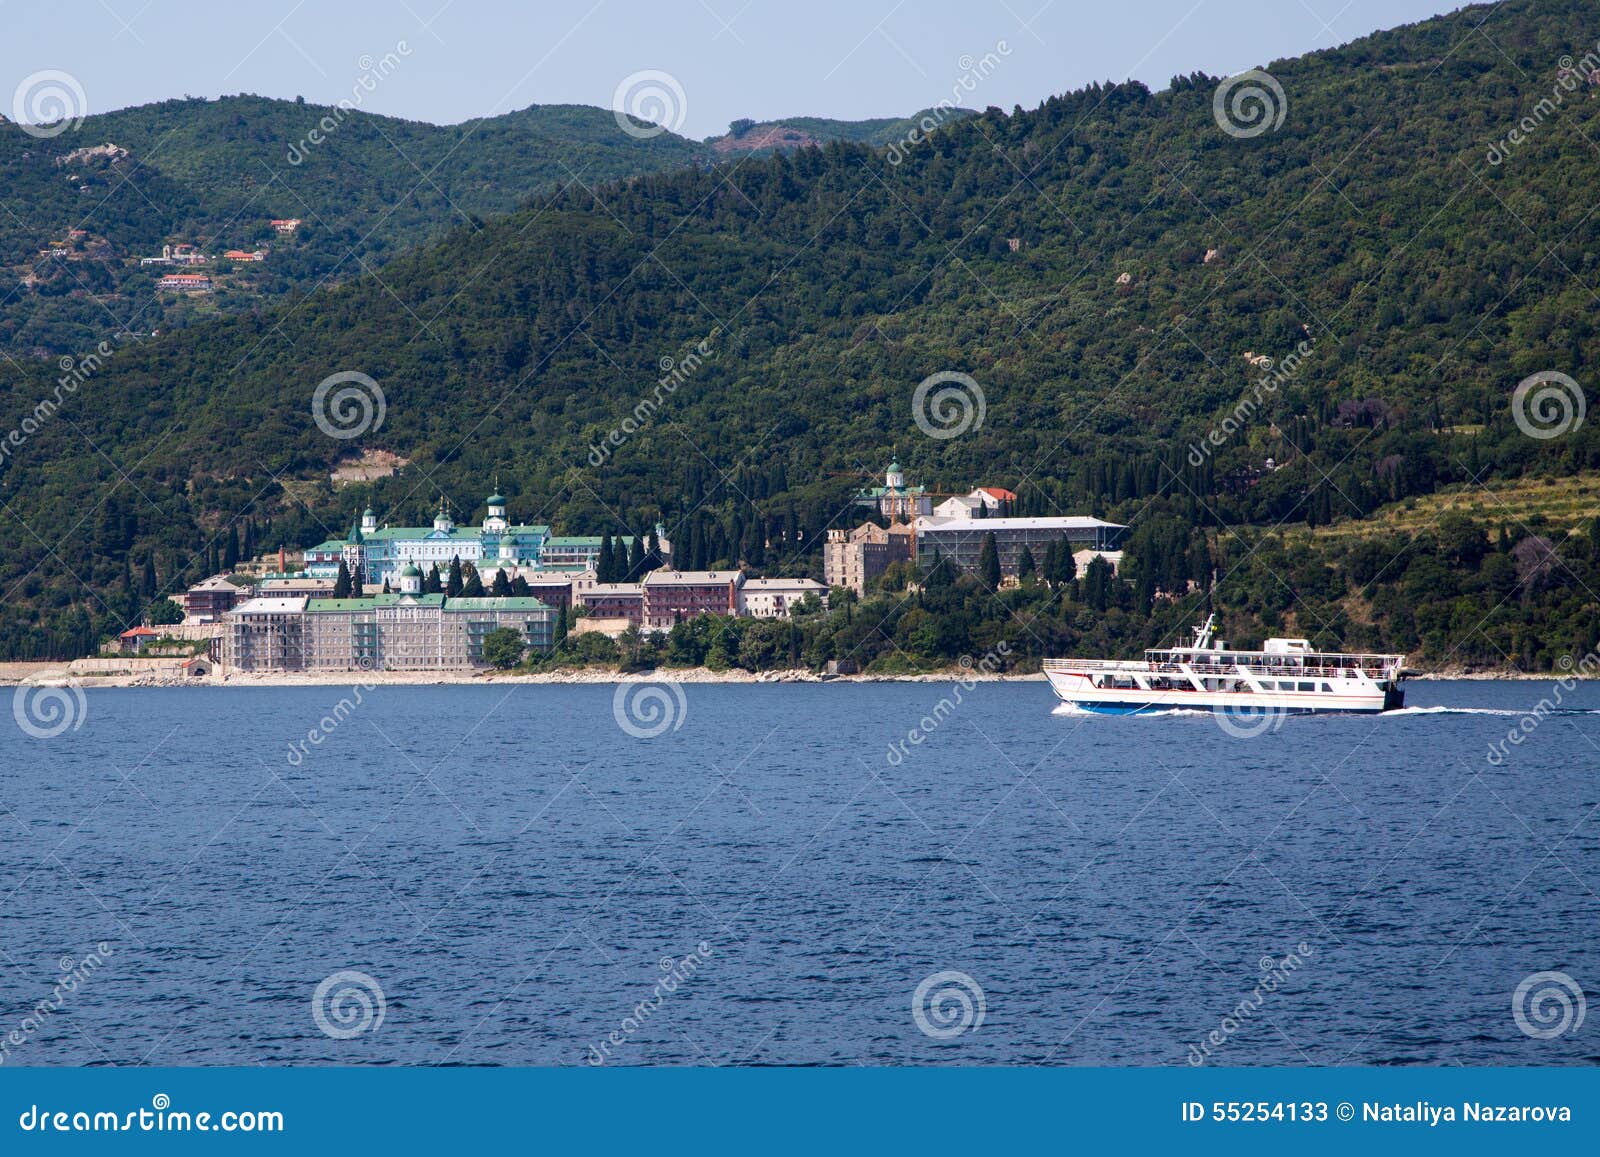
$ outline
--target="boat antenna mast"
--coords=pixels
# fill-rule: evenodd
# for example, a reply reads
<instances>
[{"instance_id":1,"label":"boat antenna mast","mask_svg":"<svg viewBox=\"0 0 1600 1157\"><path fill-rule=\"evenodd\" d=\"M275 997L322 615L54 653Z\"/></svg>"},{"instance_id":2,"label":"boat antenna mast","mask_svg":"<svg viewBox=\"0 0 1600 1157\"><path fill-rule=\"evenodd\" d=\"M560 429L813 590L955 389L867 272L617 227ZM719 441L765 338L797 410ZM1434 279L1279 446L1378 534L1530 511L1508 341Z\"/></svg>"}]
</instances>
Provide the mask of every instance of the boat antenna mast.
<instances>
[{"instance_id":1,"label":"boat antenna mast","mask_svg":"<svg viewBox=\"0 0 1600 1157\"><path fill-rule=\"evenodd\" d=\"M1207 616L1203 623L1195 628L1194 635L1193 649L1201 651L1209 650L1215 631L1215 612Z\"/></svg>"}]
</instances>

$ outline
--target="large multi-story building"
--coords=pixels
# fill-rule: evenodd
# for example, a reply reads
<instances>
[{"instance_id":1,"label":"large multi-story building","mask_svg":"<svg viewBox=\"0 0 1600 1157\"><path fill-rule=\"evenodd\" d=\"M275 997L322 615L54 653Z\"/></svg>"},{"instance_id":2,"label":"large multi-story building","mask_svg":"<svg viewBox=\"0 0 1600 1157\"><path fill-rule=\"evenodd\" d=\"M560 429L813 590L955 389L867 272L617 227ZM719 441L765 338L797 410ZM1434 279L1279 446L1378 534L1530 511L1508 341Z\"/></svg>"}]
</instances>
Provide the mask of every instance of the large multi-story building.
<instances>
[{"instance_id":1,"label":"large multi-story building","mask_svg":"<svg viewBox=\"0 0 1600 1157\"><path fill-rule=\"evenodd\" d=\"M402 593L355 599L301 598L253 599L224 616L222 661L237 671L448 670L483 666L483 638L496 629L516 629L530 651L547 652L553 644L555 610L536 598L455 598L421 593L421 572L409 563L402 570Z\"/></svg>"},{"instance_id":2,"label":"large multi-story building","mask_svg":"<svg viewBox=\"0 0 1600 1157\"><path fill-rule=\"evenodd\" d=\"M182 598L186 624L208 624L220 621L222 615L231 610L242 600L241 588L220 574L187 589Z\"/></svg>"},{"instance_id":3,"label":"large multi-story building","mask_svg":"<svg viewBox=\"0 0 1600 1157\"><path fill-rule=\"evenodd\" d=\"M642 580L644 627L649 630L669 631L677 622L703 614L738 614L738 593L746 578L740 571L677 571L661 569L647 573Z\"/></svg>"},{"instance_id":4,"label":"large multi-story building","mask_svg":"<svg viewBox=\"0 0 1600 1157\"><path fill-rule=\"evenodd\" d=\"M800 578L749 578L739 587L738 596L739 613L756 618L776 618L791 617L796 609L807 596L814 596L825 606L827 588L816 580Z\"/></svg>"},{"instance_id":5,"label":"large multi-story building","mask_svg":"<svg viewBox=\"0 0 1600 1157\"><path fill-rule=\"evenodd\" d=\"M1014 575L1024 547L1029 551L1037 565L1041 565L1052 542L1064 541L1074 548L1108 551L1117 547L1127 527L1088 517L1019 517L1015 518L918 519L915 527L917 539L917 558L926 566L944 558L963 571L975 571L984 541L989 534L994 535L1002 575Z\"/></svg>"},{"instance_id":6,"label":"large multi-story building","mask_svg":"<svg viewBox=\"0 0 1600 1157\"><path fill-rule=\"evenodd\" d=\"M583 571L596 569L599 559L603 538L599 536L555 536L546 540L541 549L539 557L540 569L555 571ZM612 536L613 548L631 552L634 541L634 536ZM626 562L627 556L625 552L622 562Z\"/></svg>"},{"instance_id":7,"label":"large multi-story building","mask_svg":"<svg viewBox=\"0 0 1600 1157\"><path fill-rule=\"evenodd\" d=\"M240 671L305 670L305 596L254 597L223 616L222 657L226 665Z\"/></svg>"},{"instance_id":8,"label":"large multi-story building","mask_svg":"<svg viewBox=\"0 0 1600 1157\"><path fill-rule=\"evenodd\" d=\"M576 605L585 609L590 616L596 618L627 619L632 625L641 625L643 621L644 595L642 583L597 583L575 592Z\"/></svg>"},{"instance_id":9,"label":"large multi-story building","mask_svg":"<svg viewBox=\"0 0 1600 1157\"><path fill-rule=\"evenodd\" d=\"M455 559L474 565L487 585L497 571L505 571L509 579L521 571L526 578L534 571L579 572L595 569L603 540L601 536L551 536L549 525L509 523L506 498L495 492L486 501L486 515L480 526L456 526L443 500L431 527L380 527L373 509L368 508L344 539L327 540L305 551L305 572L313 577L334 578L342 562L350 573L375 586L385 582L397 589L400 570L409 563L426 572L436 564L443 573ZM663 560L670 560L670 545L665 539L665 529L658 525L655 532ZM613 544L631 552L633 536L613 536Z\"/></svg>"},{"instance_id":10,"label":"large multi-story building","mask_svg":"<svg viewBox=\"0 0 1600 1157\"><path fill-rule=\"evenodd\" d=\"M824 580L828 587L845 587L859 594L865 593L867 583L881 575L892 562L908 560L915 557L915 536L912 526L896 524L886 529L871 523L864 523L853 530L830 529L824 547Z\"/></svg>"},{"instance_id":11,"label":"large multi-story building","mask_svg":"<svg viewBox=\"0 0 1600 1157\"><path fill-rule=\"evenodd\" d=\"M994 487L978 487L969 494L953 496L933 507L931 515L938 518L954 518L977 517L1002 514L1005 507L1016 503L1017 495L1010 490ZM978 513L981 508L983 515Z\"/></svg>"},{"instance_id":12,"label":"large multi-story building","mask_svg":"<svg viewBox=\"0 0 1600 1157\"><path fill-rule=\"evenodd\" d=\"M496 492L486 500L487 513L480 527L457 527L442 500L432 527L379 527L374 511L368 508L346 538L321 543L305 551L306 572L315 577L334 577L341 562L366 583L398 585L399 572L409 563L425 570L437 564L443 572L455 558L482 567L497 562L511 567L537 568L549 528L545 525L512 525L506 517L506 499Z\"/></svg>"}]
</instances>

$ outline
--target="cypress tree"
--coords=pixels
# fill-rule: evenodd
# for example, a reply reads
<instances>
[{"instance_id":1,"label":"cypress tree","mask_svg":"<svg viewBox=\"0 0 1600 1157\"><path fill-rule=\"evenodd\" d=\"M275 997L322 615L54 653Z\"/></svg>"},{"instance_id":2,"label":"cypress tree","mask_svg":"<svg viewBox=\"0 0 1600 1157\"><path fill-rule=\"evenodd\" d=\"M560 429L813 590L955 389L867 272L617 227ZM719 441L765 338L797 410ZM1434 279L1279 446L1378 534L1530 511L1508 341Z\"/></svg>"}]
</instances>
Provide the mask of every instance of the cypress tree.
<instances>
[{"instance_id":1,"label":"cypress tree","mask_svg":"<svg viewBox=\"0 0 1600 1157\"><path fill-rule=\"evenodd\" d=\"M462 593L464 582L461 560L458 555L452 557L443 593L449 598L459 597Z\"/></svg>"},{"instance_id":2,"label":"cypress tree","mask_svg":"<svg viewBox=\"0 0 1600 1157\"><path fill-rule=\"evenodd\" d=\"M510 582L510 592L513 597L529 597L531 593L531 589L526 580L520 574Z\"/></svg>"},{"instance_id":3,"label":"cypress tree","mask_svg":"<svg viewBox=\"0 0 1600 1157\"><path fill-rule=\"evenodd\" d=\"M978 576L989 590L996 590L1001 580L1001 568L998 556L997 544L994 532L985 533L977 565Z\"/></svg>"},{"instance_id":4,"label":"cypress tree","mask_svg":"<svg viewBox=\"0 0 1600 1157\"><path fill-rule=\"evenodd\" d=\"M437 563L434 563L423 581L422 590L424 594L437 594L443 592L443 584Z\"/></svg>"},{"instance_id":5,"label":"cypress tree","mask_svg":"<svg viewBox=\"0 0 1600 1157\"><path fill-rule=\"evenodd\" d=\"M494 598L506 598L512 594L511 585L503 569L498 569L490 589Z\"/></svg>"},{"instance_id":6,"label":"cypress tree","mask_svg":"<svg viewBox=\"0 0 1600 1157\"><path fill-rule=\"evenodd\" d=\"M232 568L239 562L239 542L237 528L237 524L230 524L228 537L224 545L222 564L224 568Z\"/></svg>"},{"instance_id":7,"label":"cypress tree","mask_svg":"<svg viewBox=\"0 0 1600 1157\"><path fill-rule=\"evenodd\" d=\"M642 536L634 535L629 553L628 575L624 581L631 582L637 582L644 572L646 563Z\"/></svg>"},{"instance_id":8,"label":"cypress tree","mask_svg":"<svg viewBox=\"0 0 1600 1157\"><path fill-rule=\"evenodd\" d=\"M596 581L600 583L610 583L616 581L613 576L614 568L614 555L610 535L606 534L602 536L596 563Z\"/></svg>"},{"instance_id":9,"label":"cypress tree","mask_svg":"<svg viewBox=\"0 0 1600 1157\"><path fill-rule=\"evenodd\" d=\"M332 594L333 599L347 599L352 597L352 579L345 563L341 558Z\"/></svg>"},{"instance_id":10,"label":"cypress tree","mask_svg":"<svg viewBox=\"0 0 1600 1157\"><path fill-rule=\"evenodd\" d=\"M1018 561L1017 574L1019 579L1027 579L1035 573L1035 563L1030 549L1024 546Z\"/></svg>"},{"instance_id":11,"label":"cypress tree","mask_svg":"<svg viewBox=\"0 0 1600 1157\"><path fill-rule=\"evenodd\" d=\"M476 567L469 562L463 565L462 572L464 580L460 593L462 597L473 598L480 598L485 596L485 589Z\"/></svg>"}]
</instances>

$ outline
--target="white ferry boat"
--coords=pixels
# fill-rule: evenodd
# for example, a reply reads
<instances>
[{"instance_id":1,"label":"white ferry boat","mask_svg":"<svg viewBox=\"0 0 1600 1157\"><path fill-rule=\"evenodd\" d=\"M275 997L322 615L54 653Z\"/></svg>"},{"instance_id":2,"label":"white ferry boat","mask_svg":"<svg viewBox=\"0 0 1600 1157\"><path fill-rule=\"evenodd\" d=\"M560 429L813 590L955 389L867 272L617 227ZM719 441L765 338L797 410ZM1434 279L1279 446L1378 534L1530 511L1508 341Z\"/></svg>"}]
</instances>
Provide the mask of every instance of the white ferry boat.
<instances>
[{"instance_id":1,"label":"white ferry boat","mask_svg":"<svg viewBox=\"0 0 1600 1157\"><path fill-rule=\"evenodd\" d=\"M1306 639L1270 638L1260 651L1231 651L1223 641L1214 639L1215 614L1195 629L1191 646L1146 650L1144 660L1046 659L1044 671L1058 698L1078 708L1096 713L1125 714L1178 709L1208 710L1253 715L1320 712L1379 712L1403 707L1404 655L1316 652Z\"/></svg>"}]
</instances>

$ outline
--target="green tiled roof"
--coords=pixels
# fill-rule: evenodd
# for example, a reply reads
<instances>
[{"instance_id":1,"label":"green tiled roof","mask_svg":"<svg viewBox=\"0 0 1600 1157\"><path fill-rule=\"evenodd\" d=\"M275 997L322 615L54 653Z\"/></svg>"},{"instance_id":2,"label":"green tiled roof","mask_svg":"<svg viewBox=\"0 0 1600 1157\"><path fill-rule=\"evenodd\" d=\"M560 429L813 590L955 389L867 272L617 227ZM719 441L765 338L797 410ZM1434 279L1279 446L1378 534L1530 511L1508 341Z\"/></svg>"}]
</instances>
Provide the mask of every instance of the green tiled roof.
<instances>
[{"instance_id":1,"label":"green tiled roof","mask_svg":"<svg viewBox=\"0 0 1600 1157\"><path fill-rule=\"evenodd\" d=\"M307 553L314 553L337 552L342 551L346 544L345 540L329 540L307 549Z\"/></svg>"},{"instance_id":2,"label":"green tiled roof","mask_svg":"<svg viewBox=\"0 0 1600 1157\"><path fill-rule=\"evenodd\" d=\"M872 487L858 492L858 497L879 497L901 495L922 495L926 488L920 485L894 488L884 487Z\"/></svg>"},{"instance_id":3,"label":"green tiled roof","mask_svg":"<svg viewBox=\"0 0 1600 1157\"><path fill-rule=\"evenodd\" d=\"M545 545L555 547L592 547L598 550L605 536L556 536L545 539ZM625 544L631 545L633 541L633 536L613 536L614 541L619 540Z\"/></svg>"},{"instance_id":4,"label":"green tiled roof","mask_svg":"<svg viewBox=\"0 0 1600 1157\"><path fill-rule=\"evenodd\" d=\"M369 598L331 599L310 598L305 609L309 613L346 612L367 611L399 605L404 601L421 606L439 607L444 604L445 596L441 594L429 594L413 596L393 593L377 595Z\"/></svg>"},{"instance_id":5,"label":"green tiled roof","mask_svg":"<svg viewBox=\"0 0 1600 1157\"><path fill-rule=\"evenodd\" d=\"M445 610L463 612L492 610L507 611L526 611L549 610L549 606L537 598L529 597L517 597L495 598L491 597L475 598L458 597L446 600Z\"/></svg>"},{"instance_id":6,"label":"green tiled roof","mask_svg":"<svg viewBox=\"0 0 1600 1157\"><path fill-rule=\"evenodd\" d=\"M390 527L377 530L367 536L369 541L420 540L436 535L453 540L464 540L476 539L481 531L476 527L455 527L449 532L437 532L431 525L427 527Z\"/></svg>"}]
</instances>

